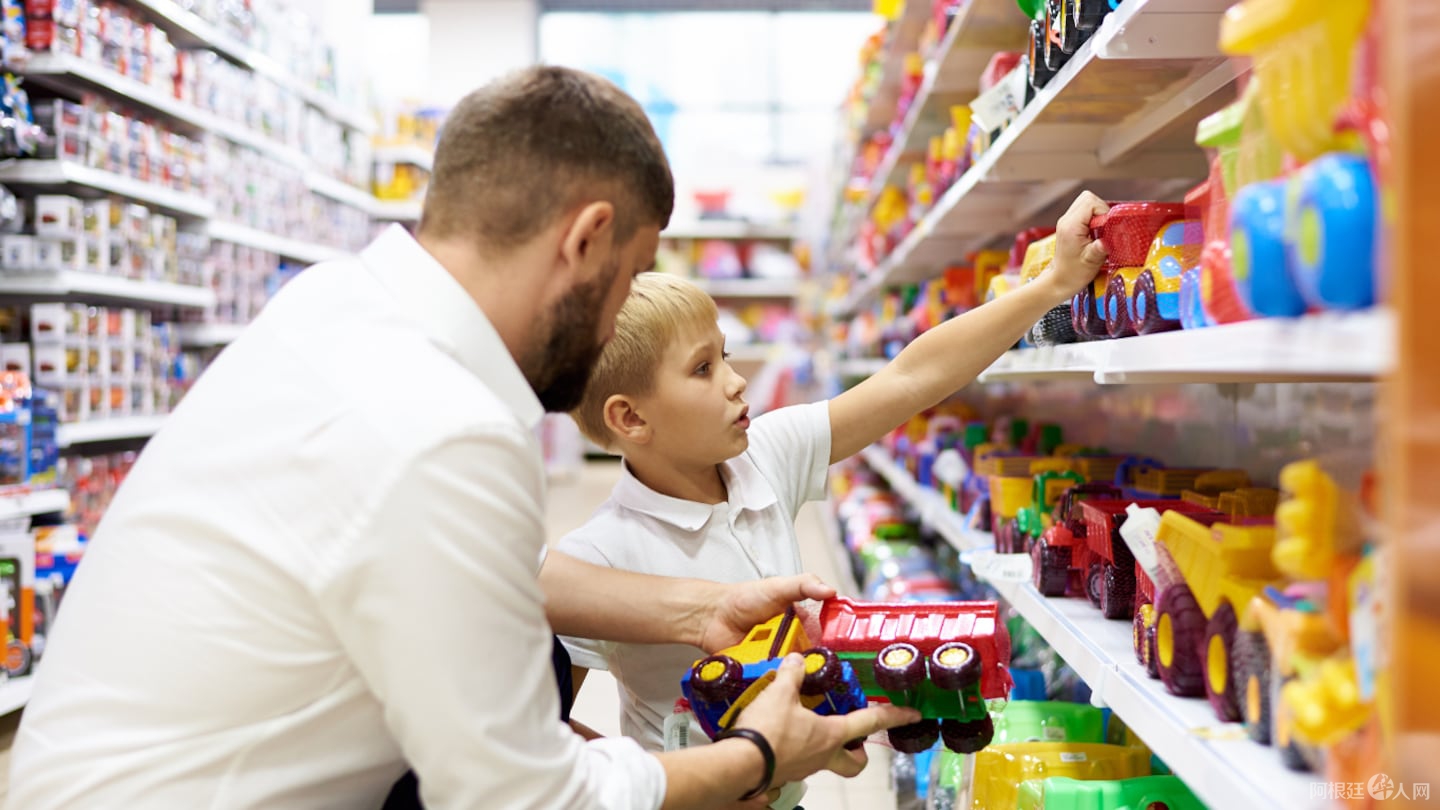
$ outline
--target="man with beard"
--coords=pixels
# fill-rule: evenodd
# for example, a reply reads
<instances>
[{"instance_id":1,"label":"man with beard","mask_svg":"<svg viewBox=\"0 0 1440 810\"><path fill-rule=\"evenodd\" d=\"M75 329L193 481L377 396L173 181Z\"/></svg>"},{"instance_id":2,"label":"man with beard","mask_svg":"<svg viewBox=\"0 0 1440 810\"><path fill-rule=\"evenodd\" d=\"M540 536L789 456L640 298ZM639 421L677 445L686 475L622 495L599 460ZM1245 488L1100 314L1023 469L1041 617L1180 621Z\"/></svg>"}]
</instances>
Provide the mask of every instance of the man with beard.
<instances>
[{"instance_id":1,"label":"man with beard","mask_svg":"<svg viewBox=\"0 0 1440 810\"><path fill-rule=\"evenodd\" d=\"M635 274L650 267L673 203L673 184L661 147L638 105L604 80L560 68L532 68L464 98L447 121L417 236L394 226L353 259L318 265L293 280L205 374L141 455L99 527L58 618L12 753L10 802L23 808L378 807L409 762L429 808L715 808L824 768L853 776L865 761L843 743L918 717L888 705L841 717L818 717L797 700L802 667L796 655L738 721L743 735L702 749L651 756L626 739L586 741L560 723L550 633L721 648L792 601L832 593L810 577L737 585L633 576L544 551L543 469L533 430L543 411L572 409Z\"/></svg>"}]
</instances>

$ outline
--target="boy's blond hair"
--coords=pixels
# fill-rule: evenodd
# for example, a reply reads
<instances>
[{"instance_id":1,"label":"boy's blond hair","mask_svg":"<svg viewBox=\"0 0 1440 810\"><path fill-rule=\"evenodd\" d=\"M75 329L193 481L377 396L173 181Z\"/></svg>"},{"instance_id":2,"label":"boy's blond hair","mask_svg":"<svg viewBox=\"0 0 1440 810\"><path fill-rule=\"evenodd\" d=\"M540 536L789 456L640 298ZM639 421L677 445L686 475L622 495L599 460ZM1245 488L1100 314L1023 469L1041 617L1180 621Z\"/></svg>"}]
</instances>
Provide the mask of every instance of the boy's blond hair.
<instances>
[{"instance_id":1,"label":"boy's blond hair","mask_svg":"<svg viewBox=\"0 0 1440 810\"><path fill-rule=\"evenodd\" d=\"M636 275L627 298L617 316L613 336L604 348L587 385L581 403L571 414L585 436L602 448L613 449L614 440L605 422L604 406L607 400L614 395L645 396L653 390L657 371L666 349L688 329L712 326L718 320L718 310L712 298L691 281L666 273L649 272Z\"/></svg>"}]
</instances>

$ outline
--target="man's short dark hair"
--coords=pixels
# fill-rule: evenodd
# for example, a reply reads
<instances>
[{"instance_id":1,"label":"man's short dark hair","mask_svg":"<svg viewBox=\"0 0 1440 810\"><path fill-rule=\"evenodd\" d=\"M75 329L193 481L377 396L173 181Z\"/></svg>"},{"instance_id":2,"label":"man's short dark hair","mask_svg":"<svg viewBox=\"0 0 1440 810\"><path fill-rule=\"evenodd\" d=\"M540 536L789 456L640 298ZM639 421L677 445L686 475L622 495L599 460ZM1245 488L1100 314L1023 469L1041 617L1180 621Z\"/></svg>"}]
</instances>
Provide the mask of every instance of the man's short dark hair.
<instances>
[{"instance_id":1,"label":"man's short dark hair","mask_svg":"<svg viewBox=\"0 0 1440 810\"><path fill-rule=\"evenodd\" d=\"M480 248L503 253L524 244L573 207L595 200L608 200L616 206L616 244L628 242L642 224L666 227L673 208L675 185L660 142L640 105L615 85L595 75L561 67L541 66L518 71L467 95L448 115L437 148L419 230L440 238L474 236Z\"/></svg>"}]
</instances>

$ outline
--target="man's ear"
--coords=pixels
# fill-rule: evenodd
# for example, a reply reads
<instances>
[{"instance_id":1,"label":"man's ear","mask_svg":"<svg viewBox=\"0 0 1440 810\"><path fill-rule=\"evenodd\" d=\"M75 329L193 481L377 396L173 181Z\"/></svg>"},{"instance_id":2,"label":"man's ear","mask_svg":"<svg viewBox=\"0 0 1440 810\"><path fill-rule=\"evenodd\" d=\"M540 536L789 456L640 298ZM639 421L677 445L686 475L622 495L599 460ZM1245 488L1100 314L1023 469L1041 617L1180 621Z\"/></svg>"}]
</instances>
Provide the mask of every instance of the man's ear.
<instances>
[{"instance_id":1,"label":"man's ear","mask_svg":"<svg viewBox=\"0 0 1440 810\"><path fill-rule=\"evenodd\" d=\"M631 398L621 395L613 395L605 401L603 412L605 426L618 438L634 444L647 444L652 436L651 425L640 415L635 403Z\"/></svg>"},{"instance_id":2,"label":"man's ear","mask_svg":"<svg viewBox=\"0 0 1440 810\"><path fill-rule=\"evenodd\" d=\"M613 245L615 214L614 207L609 201L596 201L585 205L572 222L561 243L562 260L573 268L602 267L605 259L610 255Z\"/></svg>"}]
</instances>

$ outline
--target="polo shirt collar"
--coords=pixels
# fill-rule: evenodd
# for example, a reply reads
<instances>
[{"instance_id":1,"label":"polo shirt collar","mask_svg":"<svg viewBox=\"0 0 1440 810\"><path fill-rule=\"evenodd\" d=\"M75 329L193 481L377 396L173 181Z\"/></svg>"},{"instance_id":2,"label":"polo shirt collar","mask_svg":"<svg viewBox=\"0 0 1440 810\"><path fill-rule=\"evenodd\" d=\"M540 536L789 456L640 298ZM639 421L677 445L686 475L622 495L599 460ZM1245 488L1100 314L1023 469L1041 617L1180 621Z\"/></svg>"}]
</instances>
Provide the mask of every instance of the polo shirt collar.
<instances>
[{"instance_id":1,"label":"polo shirt collar","mask_svg":"<svg viewBox=\"0 0 1440 810\"><path fill-rule=\"evenodd\" d=\"M622 461L622 474L612 494L618 505L662 521L683 530L694 532L705 526L713 511L712 505L676 498L655 491L635 477L627 463ZM721 465L722 478L726 482L729 506L752 511L761 511L779 502L775 494L746 453Z\"/></svg>"},{"instance_id":2,"label":"polo shirt collar","mask_svg":"<svg viewBox=\"0 0 1440 810\"><path fill-rule=\"evenodd\" d=\"M544 415L543 406L484 312L460 283L399 224L386 228L360 255L361 262L381 282L401 310L441 349L487 385L526 426L534 429Z\"/></svg>"}]
</instances>

